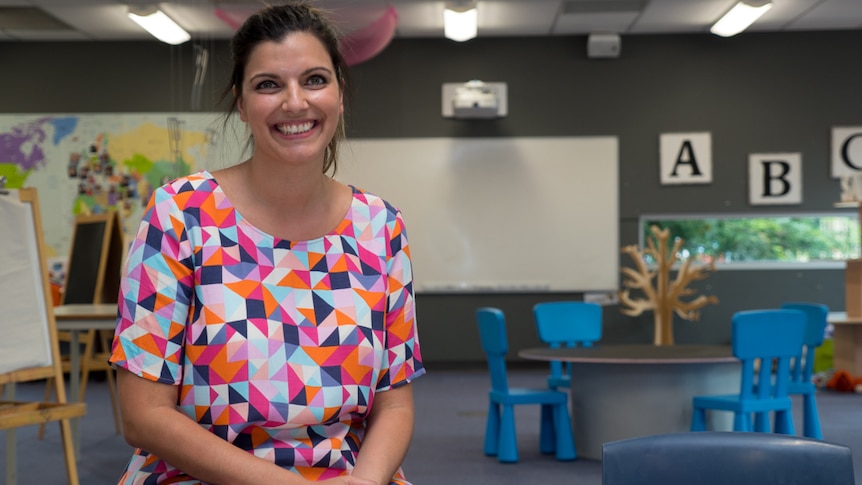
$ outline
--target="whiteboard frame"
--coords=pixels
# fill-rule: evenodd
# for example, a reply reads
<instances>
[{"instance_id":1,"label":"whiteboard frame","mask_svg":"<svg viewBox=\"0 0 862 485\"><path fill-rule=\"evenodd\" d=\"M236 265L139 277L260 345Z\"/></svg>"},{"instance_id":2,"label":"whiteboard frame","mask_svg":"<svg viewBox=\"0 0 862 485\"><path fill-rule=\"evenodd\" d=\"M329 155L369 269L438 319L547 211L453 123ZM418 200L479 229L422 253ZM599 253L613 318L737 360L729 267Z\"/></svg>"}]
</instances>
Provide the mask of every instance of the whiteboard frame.
<instances>
[{"instance_id":1,"label":"whiteboard frame","mask_svg":"<svg viewBox=\"0 0 862 485\"><path fill-rule=\"evenodd\" d=\"M619 284L618 138L610 136L598 137L537 137L352 139L342 147L336 178L384 198L403 212L413 259L415 291L429 293L505 292L512 293L602 291L616 290Z\"/></svg>"}]
</instances>

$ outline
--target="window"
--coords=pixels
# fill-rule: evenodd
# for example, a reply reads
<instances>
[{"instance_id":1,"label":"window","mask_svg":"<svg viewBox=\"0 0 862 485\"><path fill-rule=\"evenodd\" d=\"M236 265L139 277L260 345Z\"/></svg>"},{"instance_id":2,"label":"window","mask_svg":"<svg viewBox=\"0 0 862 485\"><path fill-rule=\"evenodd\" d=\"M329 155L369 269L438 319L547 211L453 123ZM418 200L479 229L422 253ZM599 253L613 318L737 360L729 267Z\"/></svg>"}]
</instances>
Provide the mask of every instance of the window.
<instances>
[{"instance_id":1,"label":"window","mask_svg":"<svg viewBox=\"0 0 862 485\"><path fill-rule=\"evenodd\" d=\"M642 216L640 220L642 248L647 237L653 237L649 227L669 228L671 238L684 238L680 258L694 258L694 262L707 263L711 261L724 268L752 269L771 268L799 269L802 265L807 268L843 268L845 259L860 258L860 231L857 213L829 213L812 215L761 215L699 216L695 215L677 216ZM672 240L667 243L671 248Z\"/></svg>"}]
</instances>

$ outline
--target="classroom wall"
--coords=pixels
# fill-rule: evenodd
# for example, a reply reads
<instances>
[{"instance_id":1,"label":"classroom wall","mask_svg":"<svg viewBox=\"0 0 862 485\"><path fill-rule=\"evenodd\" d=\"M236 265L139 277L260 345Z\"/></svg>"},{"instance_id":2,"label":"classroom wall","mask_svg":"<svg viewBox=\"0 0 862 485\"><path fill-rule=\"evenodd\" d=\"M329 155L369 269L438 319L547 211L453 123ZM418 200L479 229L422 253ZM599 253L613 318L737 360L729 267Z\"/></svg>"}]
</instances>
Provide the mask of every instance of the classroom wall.
<instances>
[{"instance_id":1,"label":"classroom wall","mask_svg":"<svg viewBox=\"0 0 862 485\"><path fill-rule=\"evenodd\" d=\"M862 98L858 91L862 74L859 49L862 31L744 34L728 39L705 35L623 36L619 59L587 59L585 36L536 38L480 38L464 43L433 39L396 39L377 57L353 69L354 98L349 108L348 136L367 138L414 137L619 136L620 246L638 243L637 218L644 213L763 213L831 211L840 191L838 181L829 177L831 127L862 125ZM191 46L170 47L150 42L63 42L1 43L0 113L64 112L131 112L211 110L229 68L224 42L207 41L211 62L204 93L203 107L190 106L193 57ZM729 317L737 310L774 306L785 300L813 300L844 310L843 269L804 269L800 270L719 271L692 287L720 298L719 305L705 307L700 322L675 321L677 343L729 343ZM477 306L496 305L508 314L511 350L538 345L530 308L538 301L582 298L578 293L491 294L417 295L420 337L426 362L442 366L483 362L473 318ZM801 152L803 167L803 203L797 206L750 207L747 202L748 153ZM713 148L713 184L663 187L659 185L658 139L662 132L711 131ZM508 117L491 121L461 121L441 118L441 83L473 80L508 83ZM604 307L604 342L652 342L652 314L634 318L620 315L618 306Z\"/></svg>"}]
</instances>

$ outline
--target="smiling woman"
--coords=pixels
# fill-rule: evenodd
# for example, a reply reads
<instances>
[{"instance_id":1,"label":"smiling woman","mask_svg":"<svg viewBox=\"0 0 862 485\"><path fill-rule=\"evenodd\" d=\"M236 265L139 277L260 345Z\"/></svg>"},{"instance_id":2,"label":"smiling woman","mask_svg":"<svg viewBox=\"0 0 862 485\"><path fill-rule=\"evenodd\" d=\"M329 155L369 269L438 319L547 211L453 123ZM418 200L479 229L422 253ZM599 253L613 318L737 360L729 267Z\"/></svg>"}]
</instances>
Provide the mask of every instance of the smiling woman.
<instances>
[{"instance_id":1,"label":"smiling woman","mask_svg":"<svg viewBox=\"0 0 862 485\"><path fill-rule=\"evenodd\" d=\"M347 76L335 31L319 11L303 2L265 8L245 21L231 42L235 64L227 93L233 100L229 113L236 111L253 136L251 157L226 169L183 176L158 188L150 199L129 254L120 290L121 301L111 360L117 368L125 438L137 448L120 483L167 482L173 483L300 484L319 481L333 485L409 484L399 469L413 435L412 380L424 374L416 327L410 251L401 212L383 198L333 179L339 140L343 137L343 97Z\"/></svg>"}]
</instances>

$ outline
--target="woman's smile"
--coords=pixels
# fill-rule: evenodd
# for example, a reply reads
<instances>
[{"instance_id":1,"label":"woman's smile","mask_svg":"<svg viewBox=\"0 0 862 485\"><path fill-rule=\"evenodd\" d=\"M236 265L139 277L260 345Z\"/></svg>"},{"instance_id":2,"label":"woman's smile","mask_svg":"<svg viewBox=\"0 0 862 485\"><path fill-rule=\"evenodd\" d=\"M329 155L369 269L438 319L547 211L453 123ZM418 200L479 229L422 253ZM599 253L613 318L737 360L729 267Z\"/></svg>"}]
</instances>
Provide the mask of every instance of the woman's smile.
<instances>
[{"instance_id":1,"label":"woman's smile","mask_svg":"<svg viewBox=\"0 0 862 485\"><path fill-rule=\"evenodd\" d=\"M297 135L304 134L312 130L317 124L315 121L305 121L307 122L295 123L280 123L275 125L275 129L283 135Z\"/></svg>"}]
</instances>

